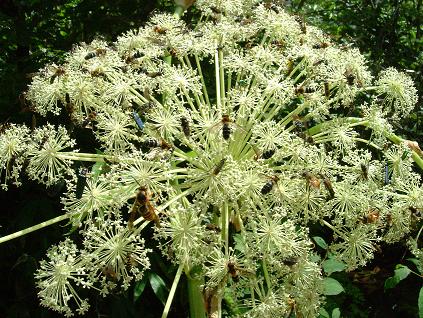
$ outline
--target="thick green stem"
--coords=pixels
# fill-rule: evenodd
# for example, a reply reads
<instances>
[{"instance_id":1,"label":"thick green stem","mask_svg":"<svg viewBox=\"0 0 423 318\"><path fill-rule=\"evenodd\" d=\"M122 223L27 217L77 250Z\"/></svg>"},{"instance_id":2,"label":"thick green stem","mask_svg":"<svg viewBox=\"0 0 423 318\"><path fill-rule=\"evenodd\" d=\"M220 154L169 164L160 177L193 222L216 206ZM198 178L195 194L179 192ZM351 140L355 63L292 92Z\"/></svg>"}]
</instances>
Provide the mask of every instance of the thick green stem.
<instances>
[{"instance_id":1,"label":"thick green stem","mask_svg":"<svg viewBox=\"0 0 423 318\"><path fill-rule=\"evenodd\" d=\"M33 226L28 228L8 235L0 238L0 244L9 240L15 239L16 238L27 234L40 229L59 222L67 219L71 216L69 214L65 214L49 220Z\"/></svg>"},{"instance_id":2,"label":"thick green stem","mask_svg":"<svg viewBox=\"0 0 423 318\"><path fill-rule=\"evenodd\" d=\"M215 53L215 70L216 88L216 102L218 110L222 110L221 99L220 80L220 72L219 53L219 49L217 49Z\"/></svg>"},{"instance_id":3,"label":"thick green stem","mask_svg":"<svg viewBox=\"0 0 423 318\"><path fill-rule=\"evenodd\" d=\"M321 220L322 223L328 227L334 232L338 234L340 237L344 238L343 232L342 234L337 228L336 228L331 224L328 222L324 220Z\"/></svg>"},{"instance_id":4,"label":"thick green stem","mask_svg":"<svg viewBox=\"0 0 423 318\"><path fill-rule=\"evenodd\" d=\"M226 201L223 206L222 217L222 222L221 226L222 232L222 239L225 245L225 255L228 256L229 254L229 209L228 204Z\"/></svg>"},{"instance_id":5,"label":"thick green stem","mask_svg":"<svg viewBox=\"0 0 423 318\"><path fill-rule=\"evenodd\" d=\"M174 16L178 18L181 18L185 10L182 6L176 5L178 6L175 6L174 12Z\"/></svg>"},{"instance_id":6,"label":"thick green stem","mask_svg":"<svg viewBox=\"0 0 423 318\"><path fill-rule=\"evenodd\" d=\"M271 287L271 283L268 272L267 267L266 261L267 260L263 259L262 263L264 275L265 277L267 287L270 291Z\"/></svg>"},{"instance_id":7,"label":"thick green stem","mask_svg":"<svg viewBox=\"0 0 423 318\"><path fill-rule=\"evenodd\" d=\"M188 277L187 281L188 287L188 293L190 312L190 317L193 318L204 318L205 316L205 310L203 300L203 296L201 292L201 287L204 283L204 279L195 279Z\"/></svg>"},{"instance_id":8,"label":"thick green stem","mask_svg":"<svg viewBox=\"0 0 423 318\"><path fill-rule=\"evenodd\" d=\"M219 60L219 69L220 85L220 89L222 101L221 103L223 108L225 107L225 80L224 76L223 59L223 54L222 49L219 48L218 50Z\"/></svg>"},{"instance_id":9,"label":"thick green stem","mask_svg":"<svg viewBox=\"0 0 423 318\"><path fill-rule=\"evenodd\" d=\"M182 262L179 266L176 274L170 291L167 299L163 313L161 317L162 318L166 318L169 312L171 304L173 300L179 280L181 276L183 271L184 265Z\"/></svg>"}]
</instances>

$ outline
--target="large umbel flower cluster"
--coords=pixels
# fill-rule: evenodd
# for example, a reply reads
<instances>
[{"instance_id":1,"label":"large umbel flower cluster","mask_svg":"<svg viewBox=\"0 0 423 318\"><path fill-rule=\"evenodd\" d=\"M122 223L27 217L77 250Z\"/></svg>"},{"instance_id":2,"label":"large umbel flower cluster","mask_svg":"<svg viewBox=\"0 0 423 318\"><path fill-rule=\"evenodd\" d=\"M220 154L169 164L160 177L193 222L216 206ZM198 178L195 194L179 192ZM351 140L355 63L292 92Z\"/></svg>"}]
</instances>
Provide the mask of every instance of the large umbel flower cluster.
<instances>
[{"instance_id":1,"label":"large umbel flower cluster","mask_svg":"<svg viewBox=\"0 0 423 318\"><path fill-rule=\"evenodd\" d=\"M205 278L201 288L207 313L214 318L224 293L229 291L245 317L286 317L295 310L298 317L316 317L322 301L322 277L319 258L313 252L307 226L318 222L334 234L329 250L351 270L364 265L374 256L378 242L395 242L407 236L419 209L423 209L423 191L419 174L413 172L413 160L422 166L418 144L395 137L388 119L396 120L410 113L418 99L410 77L393 69L385 70L376 81L367 69L365 59L356 48L335 46L321 31L286 13L279 7L251 1L196 1L200 17L193 27L174 15L157 13L145 27L127 32L111 44L98 40L77 46L69 53L64 64L46 66L33 80L26 95L36 112L43 116L54 114L69 119L64 126L49 125L33 129L12 125L0 136L0 169L3 187L9 182L19 184L19 172L24 169L29 177L50 187L65 180L67 191L62 200L64 208L74 226L80 226L85 245L79 249L68 240L50 250L37 275L42 304L70 316L74 305L83 313L89 304L78 296L76 286L95 288L104 294L117 284L127 288L132 278L139 279L149 264L141 235L148 221L154 221L156 239L161 250L188 275ZM76 143L72 138L75 131L94 134L102 153L80 153L74 147ZM339 114L352 112L355 107L360 110L360 117L343 117ZM75 162L94 163L91 169L76 169Z\"/></svg>"}]
</instances>

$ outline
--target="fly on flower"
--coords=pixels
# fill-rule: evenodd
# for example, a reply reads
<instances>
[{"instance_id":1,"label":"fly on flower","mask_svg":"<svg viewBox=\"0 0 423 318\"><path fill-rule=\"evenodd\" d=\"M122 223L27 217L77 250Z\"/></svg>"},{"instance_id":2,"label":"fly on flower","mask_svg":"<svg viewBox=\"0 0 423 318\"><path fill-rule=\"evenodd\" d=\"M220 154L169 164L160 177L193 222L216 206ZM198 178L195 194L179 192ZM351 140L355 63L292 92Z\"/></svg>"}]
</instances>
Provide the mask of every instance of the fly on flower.
<instances>
[{"instance_id":1,"label":"fly on flower","mask_svg":"<svg viewBox=\"0 0 423 318\"><path fill-rule=\"evenodd\" d=\"M231 277L234 282L239 282L239 279L240 275L243 276L250 276L254 274L254 273L252 270L242 267L239 266L235 261L231 260L230 259L227 263L228 273Z\"/></svg>"},{"instance_id":2,"label":"fly on flower","mask_svg":"<svg viewBox=\"0 0 423 318\"><path fill-rule=\"evenodd\" d=\"M136 52L131 55L128 55L125 60L125 63L130 64L134 63L138 59L142 57L143 55L144 54L139 51L134 51Z\"/></svg>"},{"instance_id":3,"label":"fly on flower","mask_svg":"<svg viewBox=\"0 0 423 318\"><path fill-rule=\"evenodd\" d=\"M369 167L365 163L361 163L360 166L361 171L361 175L364 180L368 180L368 171Z\"/></svg>"},{"instance_id":4,"label":"fly on flower","mask_svg":"<svg viewBox=\"0 0 423 318\"><path fill-rule=\"evenodd\" d=\"M320 187L321 182L320 181L316 176L311 173L307 171L304 171L302 174L302 175L306 180L307 186L318 190Z\"/></svg>"},{"instance_id":5,"label":"fly on flower","mask_svg":"<svg viewBox=\"0 0 423 318\"><path fill-rule=\"evenodd\" d=\"M94 122L97 116L97 113L94 111L93 111L88 114L88 115L84 120L82 124L82 126L83 128L92 129L94 128Z\"/></svg>"},{"instance_id":6,"label":"fly on flower","mask_svg":"<svg viewBox=\"0 0 423 318\"><path fill-rule=\"evenodd\" d=\"M223 159L217 164L213 170L213 175L216 176L219 174L223 167L227 159L225 158Z\"/></svg>"},{"instance_id":7,"label":"fly on flower","mask_svg":"<svg viewBox=\"0 0 423 318\"><path fill-rule=\"evenodd\" d=\"M185 136L185 137L189 138L191 133L190 126L188 119L186 117L182 117L180 118L181 126L182 130Z\"/></svg>"},{"instance_id":8,"label":"fly on flower","mask_svg":"<svg viewBox=\"0 0 423 318\"><path fill-rule=\"evenodd\" d=\"M140 186L136 195L134 204L131 210L129 219L128 224L128 229L133 229L133 224L136 219L138 214L145 219L149 221L154 221L157 227L160 228L160 220L158 216L155 211L155 209L151 202L151 193L146 186Z\"/></svg>"},{"instance_id":9,"label":"fly on flower","mask_svg":"<svg viewBox=\"0 0 423 318\"><path fill-rule=\"evenodd\" d=\"M64 68L60 66L53 66L53 74L50 79L50 84L52 84L57 77L59 77L63 76L66 72Z\"/></svg>"},{"instance_id":10,"label":"fly on flower","mask_svg":"<svg viewBox=\"0 0 423 318\"><path fill-rule=\"evenodd\" d=\"M273 176L268 177L269 179L262 188L261 190L261 194L265 195L271 192L275 185L277 185L278 181L279 181L279 177L275 175Z\"/></svg>"},{"instance_id":11,"label":"fly on flower","mask_svg":"<svg viewBox=\"0 0 423 318\"><path fill-rule=\"evenodd\" d=\"M86 60L93 59L91 58L97 57L103 55L104 55L108 52L107 51L106 49L98 48L86 54L84 58Z\"/></svg>"},{"instance_id":12,"label":"fly on flower","mask_svg":"<svg viewBox=\"0 0 423 318\"><path fill-rule=\"evenodd\" d=\"M276 153L276 149L272 148L265 150L261 152L256 146L252 145L252 147L255 153L254 160L265 159L269 159Z\"/></svg>"},{"instance_id":13,"label":"fly on flower","mask_svg":"<svg viewBox=\"0 0 423 318\"><path fill-rule=\"evenodd\" d=\"M147 148L160 148L163 150L173 150L173 146L162 139L159 141L155 139L148 139L143 142L143 146Z\"/></svg>"},{"instance_id":14,"label":"fly on flower","mask_svg":"<svg viewBox=\"0 0 423 318\"><path fill-rule=\"evenodd\" d=\"M329 193L330 194L329 199L329 200L334 198L335 196L335 192L333 188L332 183L328 177L322 174L319 174L322 179L323 183L325 187Z\"/></svg>"},{"instance_id":15,"label":"fly on flower","mask_svg":"<svg viewBox=\"0 0 423 318\"><path fill-rule=\"evenodd\" d=\"M236 126L236 128L240 129L243 131L245 131L242 127L237 124L231 119L230 118L228 114L223 114L221 119L220 122L216 123L212 128L217 127L215 126L221 125L222 135L222 136L224 140L228 140L230 138L232 131L232 127L230 126Z\"/></svg>"}]
</instances>

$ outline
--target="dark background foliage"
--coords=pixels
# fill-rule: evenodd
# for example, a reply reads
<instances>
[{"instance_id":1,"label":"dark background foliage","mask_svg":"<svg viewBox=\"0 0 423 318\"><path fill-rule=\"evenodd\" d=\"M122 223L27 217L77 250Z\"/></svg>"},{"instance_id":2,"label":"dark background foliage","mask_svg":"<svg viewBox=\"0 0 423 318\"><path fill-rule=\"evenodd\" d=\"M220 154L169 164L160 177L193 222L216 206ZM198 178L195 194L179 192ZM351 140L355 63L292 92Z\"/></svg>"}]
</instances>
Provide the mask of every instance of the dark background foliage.
<instances>
[{"instance_id":1,"label":"dark background foliage","mask_svg":"<svg viewBox=\"0 0 423 318\"><path fill-rule=\"evenodd\" d=\"M98 35L111 42L122 32L142 25L154 9L172 10L172 2L168 0L105 0L101 1L85 0L0 0L0 122L16 122L30 124L32 115L20 101L19 97L30 81L30 75L48 63L60 63L73 44L84 41L89 42ZM423 57L423 9L422 0L354 0L340 1L318 0L294 0L280 2L293 12L303 16L308 23L319 26L341 43L353 42L370 60L369 66L376 72L390 65L408 71L415 81L420 93L419 105L408 119L404 119L398 129L403 136L423 142L422 136ZM394 290L384 293L383 281L393 273L394 265L404 259L404 246L382 247L383 251L369 267L361 271L338 277L347 291L344 295L329 299L328 309L340 307L343 317L417 317L417 307L418 281L409 278L398 285ZM40 307L34 283L33 274L49 246L61 241L67 230L62 224L44 229L12 241L0 244L0 295L0 317L58 317L55 313ZM0 191L0 236L5 235L55 217L60 213L59 192L47 191L35 183L24 180L24 187L17 189L13 187L7 192ZM160 316L163 306L159 297L148 284L139 300L133 297L141 287L137 285L126 292L117 292L105 299L90 294L92 307L88 317L156 317ZM163 260L156 255L153 259L152 272L159 274L170 287L172 279L172 268L165 265ZM171 317L186 317L187 306L182 287L175 299ZM410 295L406 299L398 297L401 293ZM375 272L376 266L381 270Z\"/></svg>"}]
</instances>

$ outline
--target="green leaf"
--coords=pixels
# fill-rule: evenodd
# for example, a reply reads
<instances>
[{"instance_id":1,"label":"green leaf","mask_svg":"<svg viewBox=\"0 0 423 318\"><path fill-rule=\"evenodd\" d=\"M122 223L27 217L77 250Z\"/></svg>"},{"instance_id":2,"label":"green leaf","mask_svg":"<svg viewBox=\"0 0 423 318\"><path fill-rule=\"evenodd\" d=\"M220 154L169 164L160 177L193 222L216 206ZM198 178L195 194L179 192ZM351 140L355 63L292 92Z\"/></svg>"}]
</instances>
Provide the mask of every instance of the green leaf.
<instances>
[{"instance_id":1,"label":"green leaf","mask_svg":"<svg viewBox=\"0 0 423 318\"><path fill-rule=\"evenodd\" d=\"M407 258L406 260L414 264L414 265L418 266L419 262L418 259L414 258Z\"/></svg>"},{"instance_id":2,"label":"green leaf","mask_svg":"<svg viewBox=\"0 0 423 318\"><path fill-rule=\"evenodd\" d=\"M69 34L68 33L62 30L61 29L60 34L61 36L65 37Z\"/></svg>"},{"instance_id":3,"label":"green leaf","mask_svg":"<svg viewBox=\"0 0 423 318\"><path fill-rule=\"evenodd\" d=\"M334 272L338 272L342 271L346 268L346 264L343 263L334 259L327 259L329 260L325 260L322 264L322 266L327 275L331 275Z\"/></svg>"},{"instance_id":4,"label":"green leaf","mask_svg":"<svg viewBox=\"0 0 423 318\"><path fill-rule=\"evenodd\" d=\"M110 168L108 164L104 162L96 162L92 167L91 172L91 176L94 177L98 177L99 175L107 172L110 171Z\"/></svg>"},{"instance_id":5,"label":"green leaf","mask_svg":"<svg viewBox=\"0 0 423 318\"><path fill-rule=\"evenodd\" d=\"M411 271L407 266L403 265L397 265L397 269L395 271L395 276L396 276L401 280L405 279L411 272Z\"/></svg>"},{"instance_id":6,"label":"green leaf","mask_svg":"<svg viewBox=\"0 0 423 318\"><path fill-rule=\"evenodd\" d=\"M384 287L385 290L395 287L398 283L397 278L396 280L395 276L391 276L393 277L390 277L385 280Z\"/></svg>"},{"instance_id":7,"label":"green leaf","mask_svg":"<svg viewBox=\"0 0 423 318\"><path fill-rule=\"evenodd\" d=\"M321 309L320 307L319 314L320 315L319 318L330 318L330 316L328 312L322 307Z\"/></svg>"},{"instance_id":8,"label":"green leaf","mask_svg":"<svg viewBox=\"0 0 423 318\"><path fill-rule=\"evenodd\" d=\"M332 318L340 318L340 310L339 308L335 308L332 312Z\"/></svg>"},{"instance_id":9,"label":"green leaf","mask_svg":"<svg viewBox=\"0 0 423 318\"><path fill-rule=\"evenodd\" d=\"M142 279L142 280L136 283L134 289L134 302L136 302L142 294L148 281L148 277L146 274Z\"/></svg>"},{"instance_id":10,"label":"green leaf","mask_svg":"<svg viewBox=\"0 0 423 318\"><path fill-rule=\"evenodd\" d=\"M419 316L419 318L423 318L423 286L420 290L418 300Z\"/></svg>"},{"instance_id":11,"label":"green leaf","mask_svg":"<svg viewBox=\"0 0 423 318\"><path fill-rule=\"evenodd\" d=\"M340 283L336 280L332 278L328 277L325 277L323 282L324 286L323 294L331 296L332 295L337 295L344 291L344 289Z\"/></svg>"},{"instance_id":12,"label":"green leaf","mask_svg":"<svg viewBox=\"0 0 423 318\"><path fill-rule=\"evenodd\" d=\"M407 266L403 265L397 265L393 276L388 278L385 282L384 287L385 290L388 289L395 287L400 281L404 279L409 275L411 271Z\"/></svg>"},{"instance_id":13,"label":"green leaf","mask_svg":"<svg viewBox=\"0 0 423 318\"><path fill-rule=\"evenodd\" d=\"M235 243L235 250L242 252L245 252L245 248L246 248L244 237L239 234L234 234L233 238Z\"/></svg>"},{"instance_id":14,"label":"green leaf","mask_svg":"<svg viewBox=\"0 0 423 318\"><path fill-rule=\"evenodd\" d=\"M164 281L160 276L154 273L150 273L149 277L150 283L151 286L154 292L157 297L162 303L164 306L167 300L168 290Z\"/></svg>"},{"instance_id":15,"label":"green leaf","mask_svg":"<svg viewBox=\"0 0 423 318\"><path fill-rule=\"evenodd\" d=\"M316 236L314 237L313 238L313 239L316 243L317 245L326 250L328 247L327 243L325 241L322 237Z\"/></svg>"}]
</instances>

